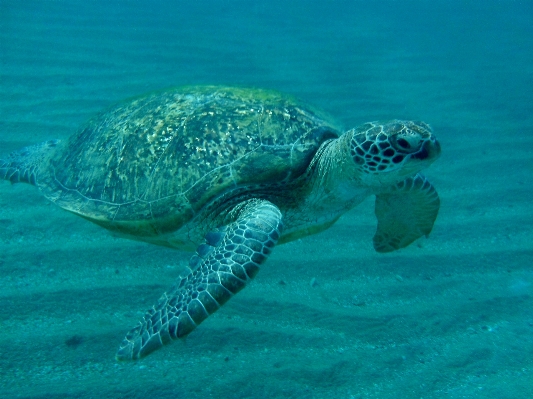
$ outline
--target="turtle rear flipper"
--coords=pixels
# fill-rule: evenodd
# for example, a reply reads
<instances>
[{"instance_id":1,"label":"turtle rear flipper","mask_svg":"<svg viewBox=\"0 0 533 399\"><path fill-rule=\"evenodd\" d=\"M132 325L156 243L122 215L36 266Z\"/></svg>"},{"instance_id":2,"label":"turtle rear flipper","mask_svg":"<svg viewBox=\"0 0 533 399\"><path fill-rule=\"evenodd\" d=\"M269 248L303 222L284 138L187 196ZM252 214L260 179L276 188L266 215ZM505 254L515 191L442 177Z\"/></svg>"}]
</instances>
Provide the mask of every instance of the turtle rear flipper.
<instances>
[{"instance_id":1,"label":"turtle rear flipper","mask_svg":"<svg viewBox=\"0 0 533 399\"><path fill-rule=\"evenodd\" d=\"M48 158L59 142L59 140L51 140L40 144L27 147L11 153L4 159L0 159L0 178L15 183L22 182L37 185L37 180L41 166L44 160Z\"/></svg>"},{"instance_id":2,"label":"turtle rear flipper","mask_svg":"<svg viewBox=\"0 0 533 399\"><path fill-rule=\"evenodd\" d=\"M156 305L146 313L139 325L130 330L121 344L116 356L118 360L138 359L147 355L173 340L184 337L192 331L204 320L244 287L257 273L261 264L265 262L281 233L282 225L282 216L278 208L270 202L261 200L251 200L236 206L230 214L230 223L207 234L205 238L205 244L200 245L190 261L191 272L186 276L180 277L174 286L162 296Z\"/></svg>"},{"instance_id":3,"label":"turtle rear flipper","mask_svg":"<svg viewBox=\"0 0 533 399\"><path fill-rule=\"evenodd\" d=\"M429 235L431 231L440 207L440 199L435 189L424 176L418 174L413 177L408 178L387 191L376 196L375 211L378 221L377 231L373 239L374 248L378 252L390 252L405 247L420 237Z\"/></svg>"}]
</instances>

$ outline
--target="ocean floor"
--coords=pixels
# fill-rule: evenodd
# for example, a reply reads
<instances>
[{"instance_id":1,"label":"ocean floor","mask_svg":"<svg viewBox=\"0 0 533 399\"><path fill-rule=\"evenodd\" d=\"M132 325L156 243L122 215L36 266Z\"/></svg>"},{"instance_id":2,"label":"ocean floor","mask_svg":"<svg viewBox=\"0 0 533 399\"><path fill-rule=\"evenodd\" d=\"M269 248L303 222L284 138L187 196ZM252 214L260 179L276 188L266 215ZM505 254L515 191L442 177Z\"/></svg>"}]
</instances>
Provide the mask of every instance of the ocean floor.
<instances>
[{"instance_id":1,"label":"ocean floor","mask_svg":"<svg viewBox=\"0 0 533 399\"><path fill-rule=\"evenodd\" d=\"M254 281L184 340L176 342L137 362L118 362L113 358L123 336L172 284L187 264L190 254L113 237L108 232L49 203L33 186L0 182L0 398L470 398L527 399L533 391L533 39L531 2L459 2L359 2L203 1L184 7L182 2L20 1L9 0L0 2L0 156L27 145L72 135L84 121L117 101L157 89L188 84L233 84L271 88L290 93L326 110L348 128L371 120L392 118L421 119L431 124L442 145L442 157L425 172L441 196L441 209L431 236L393 254L377 254L371 245L376 224L371 197L326 232L277 247Z\"/></svg>"}]
</instances>

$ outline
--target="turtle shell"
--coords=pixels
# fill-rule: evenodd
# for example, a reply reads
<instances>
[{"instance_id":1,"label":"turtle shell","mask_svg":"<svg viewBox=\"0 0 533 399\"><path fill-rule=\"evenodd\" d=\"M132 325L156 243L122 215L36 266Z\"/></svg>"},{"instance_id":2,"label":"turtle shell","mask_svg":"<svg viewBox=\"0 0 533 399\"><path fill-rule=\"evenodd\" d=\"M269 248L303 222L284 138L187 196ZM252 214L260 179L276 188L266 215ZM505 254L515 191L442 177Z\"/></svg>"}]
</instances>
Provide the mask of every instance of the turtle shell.
<instances>
[{"instance_id":1,"label":"turtle shell","mask_svg":"<svg viewBox=\"0 0 533 399\"><path fill-rule=\"evenodd\" d=\"M39 183L46 196L66 209L112 229L121 230L128 234L155 235L175 230L191 219L202 208L235 187L245 190L247 186L277 184L296 179L303 174L321 143L329 138L338 136L336 125L313 109L277 92L254 89L203 86L174 89L137 98L112 108L91 121L75 135L58 147L50 161L50 175Z\"/></svg>"}]
</instances>

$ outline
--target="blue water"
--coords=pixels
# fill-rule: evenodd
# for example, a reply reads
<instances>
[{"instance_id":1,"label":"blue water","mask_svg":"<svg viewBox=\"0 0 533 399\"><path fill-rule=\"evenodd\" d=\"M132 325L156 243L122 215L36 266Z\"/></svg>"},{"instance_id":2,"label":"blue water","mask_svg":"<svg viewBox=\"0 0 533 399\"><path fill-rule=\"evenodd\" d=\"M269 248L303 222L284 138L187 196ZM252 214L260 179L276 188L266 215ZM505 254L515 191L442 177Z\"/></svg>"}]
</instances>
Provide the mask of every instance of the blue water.
<instances>
[{"instance_id":1,"label":"blue water","mask_svg":"<svg viewBox=\"0 0 533 399\"><path fill-rule=\"evenodd\" d=\"M442 145L442 157L425 172L441 196L441 210L431 237L393 254L377 255L371 246L375 225L372 199L350 212L327 232L278 247L254 282L182 342L174 343L139 362L117 363L113 355L124 334L172 283L188 260L189 254L112 237L107 232L48 203L33 187L0 182L0 398L530 398L533 391L533 188L533 1L194 1L38 1L0 0L0 157L23 146L72 135L83 122L117 101L157 89L190 84L224 84L270 88L292 94L330 113L348 128L376 119L421 119L431 124Z\"/></svg>"}]
</instances>

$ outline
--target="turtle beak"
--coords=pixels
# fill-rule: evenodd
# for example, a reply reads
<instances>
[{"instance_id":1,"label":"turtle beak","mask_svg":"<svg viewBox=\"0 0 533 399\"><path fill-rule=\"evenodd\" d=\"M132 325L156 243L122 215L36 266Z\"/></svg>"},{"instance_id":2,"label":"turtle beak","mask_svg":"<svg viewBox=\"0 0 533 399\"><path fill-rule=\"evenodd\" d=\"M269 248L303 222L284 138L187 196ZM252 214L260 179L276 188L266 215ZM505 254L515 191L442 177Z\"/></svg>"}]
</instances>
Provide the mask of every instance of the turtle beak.
<instances>
[{"instance_id":1,"label":"turtle beak","mask_svg":"<svg viewBox=\"0 0 533 399\"><path fill-rule=\"evenodd\" d=\"M439 141L433 136L426 140L418 152L412 155L412 159L426 160L432 162L437 159L440 155L441 151L441 147Z\"/></svg>"}]
</instances>

